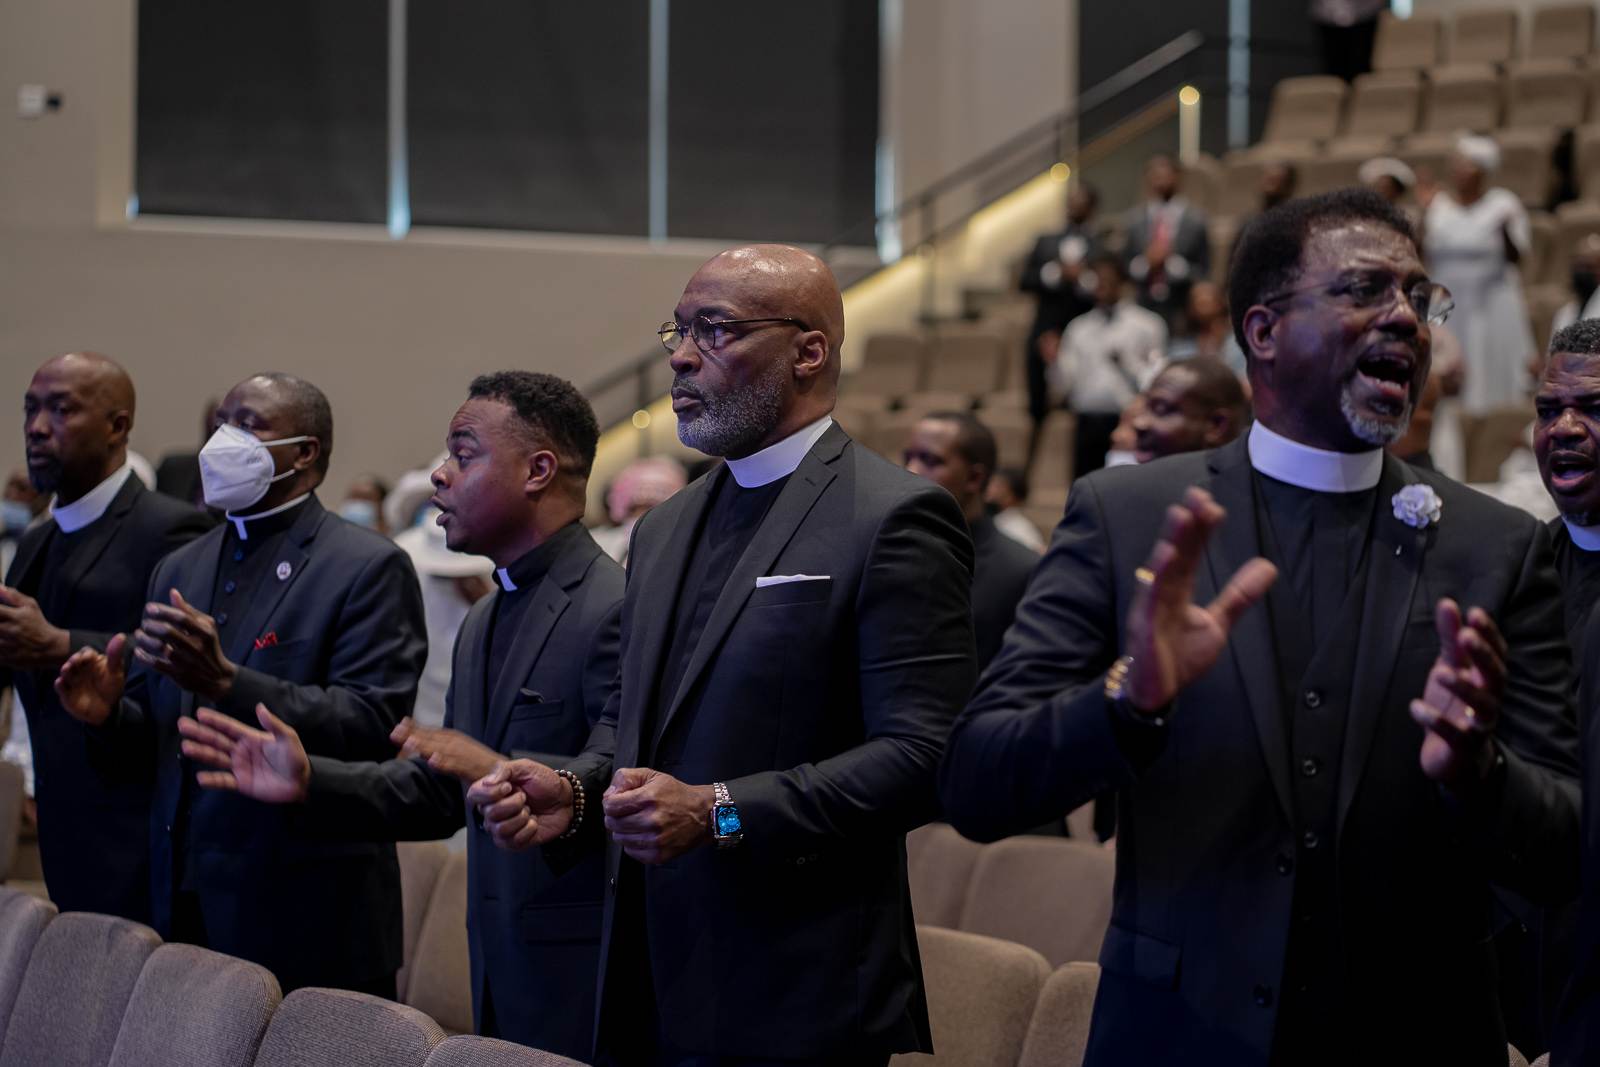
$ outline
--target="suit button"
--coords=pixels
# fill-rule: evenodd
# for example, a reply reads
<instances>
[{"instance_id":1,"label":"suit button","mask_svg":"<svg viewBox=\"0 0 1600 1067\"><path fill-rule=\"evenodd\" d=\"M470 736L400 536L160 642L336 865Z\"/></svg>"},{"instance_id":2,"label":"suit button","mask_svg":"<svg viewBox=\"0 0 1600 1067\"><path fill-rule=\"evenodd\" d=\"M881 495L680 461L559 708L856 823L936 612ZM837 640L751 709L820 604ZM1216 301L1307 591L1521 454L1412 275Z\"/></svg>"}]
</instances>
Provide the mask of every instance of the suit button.
<instances>
[{"instance_id":1,"label":"suit button","mask_svg":"<svg viewBox=\"0 0 1600 1067\"><path fill-rule=\"evenodd\" d=\"M1308 830L1303 834L1302 843L1306 849L1316 849L1321 841L1315 831Z\"/></svg>"},{"instance_id":2,"label":"suit button","mask_svg":"<svg viewBox=\"0 0 1600 1067\"><path fill-rule=\"evenodd\" d=\"M615 893L617 881L615 877L611 877L609 880L609 890Z\"/></svg>"},{"instance_id":3,"label":"suit button","mask_svg":"<svg viewBox=\"0 0 1600 1067\"><path fill-rule=\"evenodd\" d=\"M236 549L233 556L233 560L236 562L242 561L244 554L242 549Z\"/></svg>"},{"instance_id":4,"label":"suit button","mask_svg":"<svg viewBox=\"0 0 1600 1067\"><path fill-rule=\"evenodd\" d=\"M221 626L226 624L228 619L228 614L225 612L219 612L215 617L217 625Z\"/></svg>"},{"instance_id":5,"label":"suit button","mask_svg":"<svg viewBox=\"0 0 1600 1067\"><path fill-rule=\"evenodd\" d=\"M1266 985L1256 985L1252 992L1252 997L1255 1004L1259 1007L1265 1008L1271 1005L1273 997L1273 993L1271 987Z\"/></svg>"},{"instance_id":6,"label":"suit button","mask_svg":"<svg viewBox=\"0 0 1600 1067\"><path fill-rule=\"evenodd\" d=\"M1300 766L1302 774L1308 778L1314 777L1319 773L1321 768L1318 760L1309 757L1302 760Z\"/></svg>"},{"instance_id":7,"label":"suit button","mask_svg":"<svg viewBox=\"0 0 1600 1067\"><path fill-rule=\"evenodd\" d=\"M236 581L230 580L224 584L224 592L230 594L236 590Z\"/></svg>"},{"instance_id":8,"label":"suit button","mask_svg":"<svg viewBox=\"0 0 1600 1067\"><path fill-rule=\"evenodd\" d=\"M1275 868L1280 875L1287 876L1291 874L1293 870L1293 860L1288 856L1280 854L1276 857L1275 864Z\"/></svg>"},{"instance_id":9,"label":"suit button","mask_svg":"<svg viewBox=\"0 0 1600 1067\"><path fill-rule=\"evenodd\" d=\"M1323 697L1319 690L1315 689L1307 689L1303 695L1303 700L1306 706L1312 709L1317 709L1322 705Z\"/></svg>"},{"instance_id":10,"label":"suit button","mask_svg":"<svg viewBox=\"0 0 1600 1067\"><path fill-rule=\"evenodd\" d=\"M805 865L807 861L807 857L803 856L795 858L795 865L800 866Z\"/></svg>"},{"instance_id":11,"label":"suit button","mask_svg":"<svg viewBox=\"0 0 1600 1067\"><path fill-rule=\"evenodd\" d=\"M172 831L172 824L166 824L165 829L165 833L166 831L169 835Z\"/></svg>"}]
</instances>

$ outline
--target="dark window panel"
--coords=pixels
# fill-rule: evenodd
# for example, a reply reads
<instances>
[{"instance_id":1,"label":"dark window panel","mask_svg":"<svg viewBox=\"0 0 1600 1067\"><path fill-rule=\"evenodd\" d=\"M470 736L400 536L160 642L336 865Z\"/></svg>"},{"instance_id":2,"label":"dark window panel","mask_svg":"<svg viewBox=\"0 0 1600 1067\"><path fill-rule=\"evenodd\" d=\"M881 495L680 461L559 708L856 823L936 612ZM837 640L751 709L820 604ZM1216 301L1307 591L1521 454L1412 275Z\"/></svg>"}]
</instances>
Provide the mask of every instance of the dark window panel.
<instances>
[{"instance_id":1,"label":"dark window panel","mask_svg":"<svg viewBox=\"0 0 1600 1067\"><path fill-rule=\"evenodd\" d=\"M493 0L411 0L409 7L408 113L413 223L617 234L646 234L648 218L648 3L644 0L583 4Z\"/></svg>"},{"instance_id":2,"label":"dark window panel","mask_svg":"<svg viewBox=\"0 0 1600 1067\"><path fill-rule=\"evenodd\" d=\"M802 4L753 4L724 0L674 0L670 7L668 229L670 236L728 239L760 238L806 242L827 241L873 216L879 105L877 4L853 0L810 0Z\"/></svg>"},{"instance_id":3,"label":"dark window panel","mask_svg":"<svg viewBox=\"0 0 1600 1067\"><path fill-rule=\"evenodd\" d=\"M141 212L381 223L387 218L387 0L275 0L271 3L202 3L195 0L145 0L138 5L137 189Z\"/></svg>"}]
</instances>

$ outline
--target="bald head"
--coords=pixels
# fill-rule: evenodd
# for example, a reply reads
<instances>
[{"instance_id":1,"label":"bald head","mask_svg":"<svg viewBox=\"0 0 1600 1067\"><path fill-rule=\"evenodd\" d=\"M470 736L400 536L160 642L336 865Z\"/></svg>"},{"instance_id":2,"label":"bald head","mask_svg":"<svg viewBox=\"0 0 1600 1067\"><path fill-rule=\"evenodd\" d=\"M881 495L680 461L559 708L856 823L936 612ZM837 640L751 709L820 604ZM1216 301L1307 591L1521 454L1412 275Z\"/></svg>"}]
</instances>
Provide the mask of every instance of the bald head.
<instances>
[{"instance_id":1,"label":"bald head","mask_svg":"<svg viewBox=\"0 0 1600 1067\"><path fill-rule=\"evenodd\" d=\"M60 503L71 503L125 465L129 435L134 422L135 394L131 379L120 365L100 353L75 351L50 359L35 372L24 398L24 432L30 482L41 492L54 492Z\"/></svg>"},{"instance_id":2,"label":"bald head","mask_svg":"<svg viewBox=\"0 0 1600 1067\"><path fill-rule=\"evenodd\" d=\"M708 260L690 280L673 314L680 327L693 327L672 353L674 409L678 416L681 441L708 454L740 458L777 441L830 413L836 400L844 331L843 305L837 282L828 266L814 254L791 246L766 244L735 247Z\"/></svg>"}]
</instances>

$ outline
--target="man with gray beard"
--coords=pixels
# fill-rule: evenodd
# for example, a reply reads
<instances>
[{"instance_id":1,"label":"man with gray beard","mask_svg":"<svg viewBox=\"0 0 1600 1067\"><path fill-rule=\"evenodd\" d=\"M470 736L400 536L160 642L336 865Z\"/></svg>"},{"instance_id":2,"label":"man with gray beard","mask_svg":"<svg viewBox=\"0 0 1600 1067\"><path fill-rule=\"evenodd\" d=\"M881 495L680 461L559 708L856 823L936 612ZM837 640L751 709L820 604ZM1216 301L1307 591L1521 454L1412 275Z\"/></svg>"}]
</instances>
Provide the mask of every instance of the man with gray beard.
<instances>
[{"instance_id":1,"label":"man with gray beard","mask_svg":"<svg viewBox=\"0 0 1600 1067\"><path fill-rule=\"evenodd\" d=\"M580 757L551 765L514 759L474 785L469 797L500 844L513 849L541 846L544 860L558 867L605 847L608 871L596 1049L602 1063L663 1065L804 1064L882 1067L893 1052L932 1050L907 880L904 834L938 814L934 775L949 727L976 678L969 598L973 549L962 514L950 494L857 446L833 421L843 335L843 304L830 270L811 254L786 246L754 246L722 252L696 272L660 333L675 375L672 396L682 442L728 462L644 515L634 529L623 610L620 685Z\"/></svg>"},{"instance_id":2,"label":"man with gray beard","mask_svg":"<svg viewBox=\"0 0 1600 1067\"><path fill-rule=\"evenodd\" d=\"M1408 220L1370 191L1347 190L1279 205L1246 226L1231 265L1230 297L1235 335L1247 355L1257 421L1248 434L1223 447L1095 473L1079 482L998 655L952 735L940 779L947 815L963 834L987 840L1053 819L1106 790L1118 796L1118 868L1085 1064L1140 1063L1317 1065L1356 1063L1381 1047L1384 1062L1497 1065L1507 1057L1489 920L1492 883L1553 903L1575 892L1578 863L1577 753L1561 607L1547 530L1530 516L1386 455L1382 447L1403 433L1429 371L1432 327L1450 311L1450 295L1426 276Z\"/></svg>"}]
</instances>

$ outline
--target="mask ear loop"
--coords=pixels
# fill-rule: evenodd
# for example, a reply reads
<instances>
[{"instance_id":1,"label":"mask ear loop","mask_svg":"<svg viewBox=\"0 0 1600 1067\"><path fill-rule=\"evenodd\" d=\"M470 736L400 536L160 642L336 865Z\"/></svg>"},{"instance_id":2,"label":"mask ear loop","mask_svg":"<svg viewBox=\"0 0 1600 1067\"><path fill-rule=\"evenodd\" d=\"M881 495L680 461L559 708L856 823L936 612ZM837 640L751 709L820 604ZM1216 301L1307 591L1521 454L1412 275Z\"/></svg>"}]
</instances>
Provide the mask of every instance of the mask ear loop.
<instances>
[{"instance_id":1,"label":"mask ear loop","mask_svg":"<svg viewBox=\"0 0 1600 1067\"><path fill-rule=\"evenodd\" d=\"M275 446L282 445L296 444L319 439L314 435L298 435L300 436L263 441L258 438L259 444L268 449ZM290 477L299 472L296 468L292 467L290 469L269 479L269 485L273 484Z\"/></svg>"}]
</instances>

